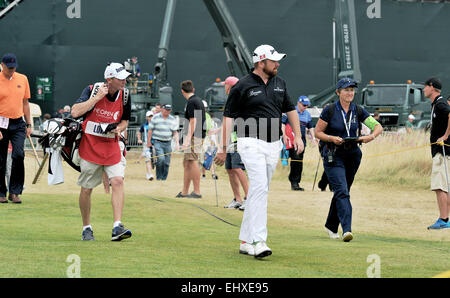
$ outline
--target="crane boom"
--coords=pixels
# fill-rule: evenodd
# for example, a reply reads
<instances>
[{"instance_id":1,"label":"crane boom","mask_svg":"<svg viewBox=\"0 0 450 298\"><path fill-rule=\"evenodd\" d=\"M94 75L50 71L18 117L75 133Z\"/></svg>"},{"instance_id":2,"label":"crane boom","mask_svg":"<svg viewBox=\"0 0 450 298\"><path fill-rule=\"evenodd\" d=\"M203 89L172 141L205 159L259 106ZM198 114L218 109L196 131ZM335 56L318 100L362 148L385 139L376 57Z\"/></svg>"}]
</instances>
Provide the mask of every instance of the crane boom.
<instances>
[{"instance_id":1,"label":"crane boom","mask_svg":"<svg viewBox=\"0 0 450 298\"><path fill-rule=\"evenodd\" d=\"M153 78L153 82L151 90L151 98L159 98L160 89L167 85L168 85L167 59L170 37L172 30L173 21L174 17L176 4L176 0L168 0L165 13L161 35L159 46L157 61L154 67Z\"/></svg>"},{"instance_id":2,"label":"crane boom","mask_svg":"<svg viewBox=\"0 0 450 298\"><path fill-rule=\"evenodd\" d=\"M333 101L336 99L335 86L338 80L344 77L349 77L354 79L360 83L362 78L360 69L358 45L356 24L354 0L335 0L335 11L333 21L333 80L332 85L311 98L312 105L321 107L328 103Z\"/></svg>"},{"instance_id":3,"label":"crane boom","mask_svg":"<svg viewBox=\"0 0 450 298\"><path fill-rule=\"evenodd\" d=\"M232 16L223 0L203 0L203 1L216 25L221 35L223 41L223 45L227 62L227 65L232 75L241 77L249 73L253 66L251 52L248 48Z\"/></svg>"}]
</instances>

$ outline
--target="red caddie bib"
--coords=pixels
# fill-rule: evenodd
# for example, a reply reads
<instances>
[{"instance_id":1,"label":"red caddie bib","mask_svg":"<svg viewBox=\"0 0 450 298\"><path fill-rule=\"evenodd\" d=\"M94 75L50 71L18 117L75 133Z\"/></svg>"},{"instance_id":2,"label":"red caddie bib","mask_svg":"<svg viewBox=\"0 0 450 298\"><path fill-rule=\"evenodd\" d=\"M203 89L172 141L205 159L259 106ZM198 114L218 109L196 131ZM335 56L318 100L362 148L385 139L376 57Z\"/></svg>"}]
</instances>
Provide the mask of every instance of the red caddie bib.
<instances>
[{"instance_id":1,"label":"red caddie bib","mask_svg":"<svg viewBox=\"0 0 450 298\"><path fill-rule=\"evenodd\" d=\"M91 111L88 112L85 119L82 124L83 134L79 148L79 154L82 159L100 165L113 165L119 163L121 159L121 154L118 137L113 133L109 132L104 134L104 130L109 123L120 123L123 112L123 90L120 90L116 99L113 103L105 97L98 102Z\"/></svg>"}]
</instances>

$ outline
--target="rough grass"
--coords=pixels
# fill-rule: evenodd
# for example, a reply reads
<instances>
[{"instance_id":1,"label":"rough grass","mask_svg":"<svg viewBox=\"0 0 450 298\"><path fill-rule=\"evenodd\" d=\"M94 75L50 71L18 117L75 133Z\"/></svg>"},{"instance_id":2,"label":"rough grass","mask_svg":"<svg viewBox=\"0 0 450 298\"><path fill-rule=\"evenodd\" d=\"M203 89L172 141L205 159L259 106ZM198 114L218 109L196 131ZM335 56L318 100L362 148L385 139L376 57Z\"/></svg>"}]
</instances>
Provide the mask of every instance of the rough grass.
<instances>
[{"instance_id":1,"label":"rough grass","mask_svg":"<svg viewBox=\"0 0 450 298\"><path fill-rule=\"evenodd\" d=\"M65 277L71 263L65 260L73 253L81 258L81 277L218 277L222 278L261 277L367 277L367 271L372 263L368 256L379 256L381 277L431 277L450 269L449 252L450 231L427 231L425 227L434 222L438 214L434 194L428 189L431 161L429 147L415 148L426 144L426 136L418 134L409 138L408 145L392 136L379 137L375 142L363 146L364 156L352 190L354 242L331 241L323 228L332 194L312 189L318 158L317 147L306 147L304 175L301 183L306 192L293 192L287 179L288 169L279 164L271 185L268 210L269 244L274 253L263 261L239 254L238 227L226 223L208 214L205 210L230 223L239 226L242 218L242 212L222 208L233 198L223 167L218 169L219 180L215 181L208 176L201 184L203 199L174 199L182 184L181 155L174 155L168 181L162 182L146 182L143 162L138 163L138 152L129 152L125 184L126 196L123 221L133 232L133 238L120 242L111 242L112 214L109 196L99 187L94 190L92 205L92 221L96 242L81 242L81 221L78 205L79 188L76 184L77 173L65 165L65 183L48 187L45 174L35 185L30 184L37 168L32 155L27 156L26 189L22 197L23 205L4 204L0 205L1 223L9 237L3 237L0 247L0 277ZM320 164L318 179L323 171Z\"/></svg>"}]
</instances>

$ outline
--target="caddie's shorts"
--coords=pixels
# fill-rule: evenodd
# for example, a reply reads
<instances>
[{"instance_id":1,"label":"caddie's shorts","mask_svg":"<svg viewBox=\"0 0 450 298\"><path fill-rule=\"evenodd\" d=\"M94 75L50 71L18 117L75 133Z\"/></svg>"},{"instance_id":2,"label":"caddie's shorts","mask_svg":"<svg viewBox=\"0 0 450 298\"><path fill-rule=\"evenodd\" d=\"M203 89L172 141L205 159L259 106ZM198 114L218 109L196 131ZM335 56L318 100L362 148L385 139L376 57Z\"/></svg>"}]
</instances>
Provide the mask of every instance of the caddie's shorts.
<instances>
[{"instance_id":1,"label":"caddie's shorts","mask_svg":"<svg viewBox=\"0 0 450 298\"><path fill-rule=\"evenodd\" d=\"M432 166L431 179L431 190L442 190L446 192L448 191L448 185L447 176L445 172L445 167L443 154L437 153L433 158ZM447 162L447 167L450 167L450 156L446 156ZM450 178L450 173L448 173L448 174Z\"/></svg>"},{"instance_id":2,"label":"caddie's shorts","mask_svg":"<svg viewBox=\"0 0 450 298\"><path fill-rule=\"evenodd\" d=\"M203 139L194 137L191 140L191 147L185 150L184 156L184 160L187 161L192 161L199 160L199 155L202 151Z\"/></svg>"},{"instance_id":3,"label":"caddie's shorts","mask_svg":"<svg viewBox=\"0 0 450 298\"><path fill-rule=\"evenodd\" d=\"M122 154L120 162L114 165L107 165L109 166L95 164L80 158L80 166L81 172L77 184L83 188L92 189L101 184L104 170L109 179L116 177L124 177L126 164L126 159Z\"/></svg>"}]
</instances>

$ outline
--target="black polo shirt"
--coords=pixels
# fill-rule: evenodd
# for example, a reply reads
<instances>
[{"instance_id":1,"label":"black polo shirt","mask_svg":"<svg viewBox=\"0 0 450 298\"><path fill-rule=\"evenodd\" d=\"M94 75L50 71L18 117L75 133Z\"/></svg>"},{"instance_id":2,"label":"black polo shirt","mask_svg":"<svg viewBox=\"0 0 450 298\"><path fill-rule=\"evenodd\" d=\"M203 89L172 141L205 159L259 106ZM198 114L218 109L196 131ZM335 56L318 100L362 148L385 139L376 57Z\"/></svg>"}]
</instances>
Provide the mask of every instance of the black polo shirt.
<instances>
[{"instance_id":1,"label":"black polo shirt","mask_svg":"<svg viewBox=\"0 0 450 298\"><path fill-rule=\"evenodd\" d=\"M448 116L450 112L450 107L445 99L440 95L432 102L432 110L430 139L430 143L435 143L438 139L444 135L447 129L448 123ZM442 154L442 146L438 145L431 145L431 151L433 158L437 152ZM450 155L450 146L444 146L446 156ZM447 145L450 145L450 136L444 143Z\"/></svg>"},{"instance_id":2,"label":"black polo shirt","mask_svg":"<svg viewBox=\"0 0 450 298\"><path fill-rule=\"evenodd\" d=\"M254 137L269 142L273 142L279 140L282 134L281 125L282 114L296 109L291 101L286 88L286 82L281 78L277 76L270 78L266 85L261 77L252 72L239 80L237 84L231 89L224 111L224 116L235 119L235 129L238 137Z\"/></svg>"},{"instance_id":3,"label":"black polo shirt","mask_svg":"<svg viewBox=\"0 0 450 298\"><path fill-rule=\"evenodd\" d=\"M191 118L195 118L197 119L195 128L194 133L194 137L200 138L205 138L206 134L206 127L205 123L206 119L205 110L202 99L196 95L192 95L187 101L185 112L185 119L189 120ZM187 135L187 127L185 132Z\"/></svg>"}]
</instances>

